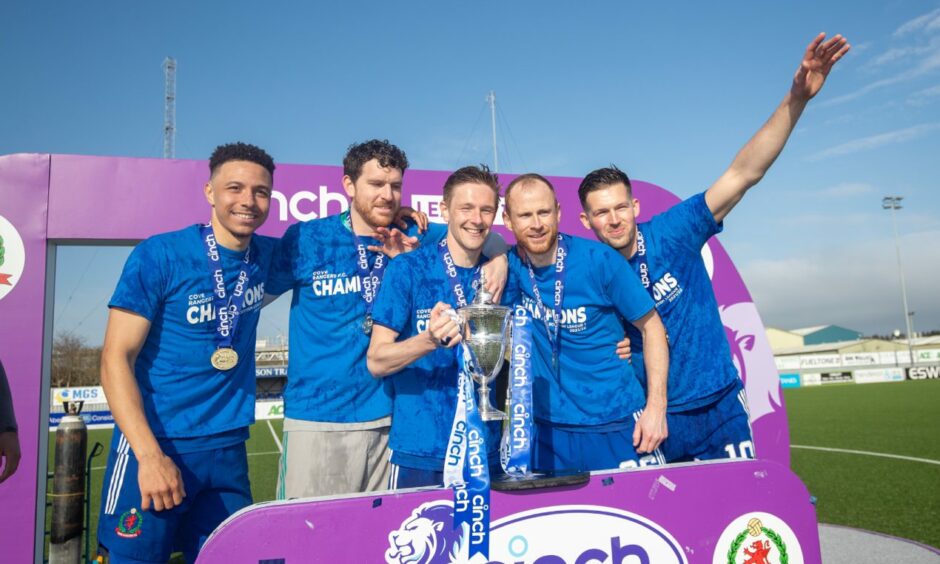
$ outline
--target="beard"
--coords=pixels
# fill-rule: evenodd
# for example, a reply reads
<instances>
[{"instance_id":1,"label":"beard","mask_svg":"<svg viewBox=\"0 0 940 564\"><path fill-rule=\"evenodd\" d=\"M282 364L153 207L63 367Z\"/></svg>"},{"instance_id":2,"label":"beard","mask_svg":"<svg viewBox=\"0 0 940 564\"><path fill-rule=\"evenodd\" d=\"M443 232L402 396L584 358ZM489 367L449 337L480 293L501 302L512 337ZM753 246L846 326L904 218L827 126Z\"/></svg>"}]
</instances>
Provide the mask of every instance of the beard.
<instances>
[{"instance_id":1,"label":"beard","mask_svg":"<svg viewBox=\"0 0 940 564\"><path fill-rule=\"evenodd\" d=\"M372 203L363 201L358 198L353 198L352 205L355 210L362 219L373 228L390 226L399 208L394 201L389 201L389 206L393 212L389 215L379 212Z\"/></svg>"},{"instance_id":2,"label":"beard","mask_svg":"<svg viewBox=\"0 0 940 564\"><path fill-rule=\"evenodd\" d=\"M517 236L517 241L523 248L526 252L532 255L542 255L550 251L557 241L558 233L558 226L556 225L549 229L542 241L534 242L525 236L521 237Z\"/></svg>"}]
</instances>

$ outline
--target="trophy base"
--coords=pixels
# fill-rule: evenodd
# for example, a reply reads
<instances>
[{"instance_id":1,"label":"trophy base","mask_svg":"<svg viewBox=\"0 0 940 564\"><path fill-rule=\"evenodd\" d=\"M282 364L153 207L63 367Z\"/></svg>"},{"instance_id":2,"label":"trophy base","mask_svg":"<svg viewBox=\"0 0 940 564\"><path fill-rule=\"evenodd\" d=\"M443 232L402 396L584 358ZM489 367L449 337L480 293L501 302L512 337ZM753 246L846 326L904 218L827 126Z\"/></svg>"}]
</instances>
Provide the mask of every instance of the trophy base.
<instances>
[{"instance_id":1,"label":"trophy base","mask_svg":"<svg viewBox=\"0 0 940 564\"><path fill-rule=\"evenodd\" d=\"M540 473L536 472L520 477L513 476L503 473L491 477L491 489L498 491L518 491L553 487L576 486L586 484L590 478L590 472L566 471Z\"/></svg>"},{"instance_id":2,"label":"trophy base","mask_svg":"<svg viewBox=\"0 0 940 564\"><path fill-rule=\"evenodd\" d=\"M487 422L494 421L500 421L507 420L508 416L503 412L495 409L489 410L480 410L480 416L482 420Z\"/></svg>"}]
</instances>

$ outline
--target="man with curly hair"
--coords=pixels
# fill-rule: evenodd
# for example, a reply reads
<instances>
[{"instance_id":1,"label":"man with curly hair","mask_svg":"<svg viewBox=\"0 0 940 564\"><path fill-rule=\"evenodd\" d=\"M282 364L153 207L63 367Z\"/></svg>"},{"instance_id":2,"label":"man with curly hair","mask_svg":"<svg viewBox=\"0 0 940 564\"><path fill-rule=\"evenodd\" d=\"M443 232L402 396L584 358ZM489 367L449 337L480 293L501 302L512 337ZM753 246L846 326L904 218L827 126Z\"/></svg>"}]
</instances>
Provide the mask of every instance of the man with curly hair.
<instances>
[{"instance_id":1,"label":"man with curly hair","mask_svg":"<svg viewBox=\"0 0 940 564\"><path fill-rule=\"evenodd\" d=\"M210 177L203 190L211 209L210 222L151 237L136 246L128 259L111 301L101 360L101 382L117 424L104 477L98 532L100 553L108 555L111 562L166 562L172 552L182 551L191 563L210 532L232 513L252 503L245 444L254 416L255 390L254 344L274 239L253 235L268 217L275 165L268 153L253 145L235 143L219 146L209 160Z\"/></svg>"},{"instance_id":2,"label":"man with curly hair","mask_svg":"<svg viewBox=\"0 0 940 564\"><path fill-rule=\"evenodd\" d=\"M426 225L426 217L401 206L403 176L409 164L405 152L388 141L375 139L350 146L343 161L343 185L351 203L348 210L340 214L291 225L278 245L266 291L272 296L293 290L290 317L291 350L285 399L284 437L277 492L278 499L342 494L378 490L386 486L389 467L388 441L392 406L388 386L371 377L365 362L373 326L372 308L381 287L386 267L397 256L421 246L434 246L447 232L441 224ZM494 261L487 278L506 281L505 260ZM500 238L490 242L497 250L491 256L504 252L505 245ZM423 234L411 215L422 221Z\"/></svg>"}]
</instances>

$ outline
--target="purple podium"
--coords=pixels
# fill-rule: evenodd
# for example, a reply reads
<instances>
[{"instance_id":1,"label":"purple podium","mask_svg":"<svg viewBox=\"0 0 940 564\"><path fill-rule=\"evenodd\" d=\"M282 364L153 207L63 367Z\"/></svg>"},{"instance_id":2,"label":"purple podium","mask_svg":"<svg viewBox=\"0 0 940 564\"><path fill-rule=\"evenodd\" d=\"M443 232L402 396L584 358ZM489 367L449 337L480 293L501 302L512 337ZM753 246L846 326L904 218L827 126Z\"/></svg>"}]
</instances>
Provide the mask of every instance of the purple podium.
<instances>
[{"instance_id":1,"label":"purple podium","mask_svg":"<svg viewBox=\"0 0 940 564\"><path fill-rule=\"evenodd\" d=\"M262 562L267 563L406 563L489 562L493 564L682 563L788 563L820 562L816 515L806 488L794 474L776 462L756 460L705 463L594 473L587 485L510 493L492 492L490 507L492 517L489 558L467 559L467 528L453 530L452 492L443 488L426 488L366 495L255 504L232 517L214 532L199 555L198 563Z\"/></svg>"},{"instance_id":2,"label":"purple podium","mask_svg":"<svg viewBox=\"0 0 940 564\"><path fill-rule=\"evenodd\" d=\"M819 549L814 512L805 489L789 470L789 437L777 370L758 314L744 284L716 237L703 250L736 366L746 385L757 461L728 462L595 474L587 485L568 489L537 490L520 493L492 493L491 561L504 563L615 562L818 562ZM140 159L38 154L0 155L0 336L0 355L9 374L24 455L18 472L0 487L0 505L4 518L0 533L4 561L27 562L42 556L48 416L55 253L60 244L132 244L152 234L206 221L210 214L201 190L208 177L206 161ZM231 518L208 543L200 562L460 562L460 534L447 524L449 490L422 490L390 494L259 504ZM346 210L341 167L280 164L277 168L271 213L260 234L279 236L293 223ZM441 187L448 172L407 171L402 202L440 221ZM561 230L590 238L578 220L577 178L553 178L563 210ZM633 190L642 203L642 221L676 203L679 198L652 184L636 182ZM511 240L499 217L495 229ZM513 175L500 175L505 186Z\"/></svg>"}]
</instances>

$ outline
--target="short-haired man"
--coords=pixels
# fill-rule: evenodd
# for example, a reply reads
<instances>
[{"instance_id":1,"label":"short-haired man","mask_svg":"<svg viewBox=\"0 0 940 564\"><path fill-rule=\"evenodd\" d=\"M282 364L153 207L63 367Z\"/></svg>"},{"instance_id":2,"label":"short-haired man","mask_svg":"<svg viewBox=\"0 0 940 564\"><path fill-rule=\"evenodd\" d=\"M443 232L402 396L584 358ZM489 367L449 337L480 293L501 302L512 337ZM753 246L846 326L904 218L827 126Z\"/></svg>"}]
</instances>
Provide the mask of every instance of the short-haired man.
<instances>
[{"instance_id":1,"label":"short-haired man","mask_svg":"<svg viewBox=\"0 0 940 564\"><path fill-rule=\"evenodd\" d=\"M267 219L272 191L273 159L257 146L235 143L218 147L209 160L210 177L203 191L212 209L210 223L154 236L140 243L129 256L109 305L110 311L102 353L101 381L117 425L104 478L98 533L102 553L109 554L111 562L165 562L173 551L183 551L191 562L211 531L228 516L251 503L245 442L254 419L255 381L254 349L257 323L274 239L252 235Z\"/></svg>"},{"instance_id":2,"label":"short-haired man","mask_svg":"<svg viewBox=\"0 0 940 564\"><path fill-rule=\"evenodd\" d=\"M372 491L386 487L389 464L387 447L392 400L384 383L371 377L366 366L366 353L373 328L373 305L391 258L420 246L432 246L444 236L445 227L434 223L421 235L413 223L403 224L401 203L403 176L409 164L403 151L386 140L372 140L351 146L344 159L343 186L350 200L350 209L341 214L291 225L278 245L267 290L273 296L293 289L290 318L291 350L285 394L284 452L281 459L277 496L281 499Z\"/></svg>"},{"instance_id":3,"label":"short-haired man","mask_svg":"<svg viewBox=\"0 0 940 564\"><path fill-rule=\"evenodd\" d=\"M443 484L445 453L458 399L458 360L454 347L462 340L458 325L446 312L472 303L478 287L480 269L484 262L483 247L499 207L499 184L496 176L485 167L468 166L455 171L444 183L441 210L447 222L447 236L436 245L427 245L392 261L375 306L375 325L368 353L368 369L378 379L389 377L394 399L390 444L392 451L390 489ZM497 421L486 425L486 441L491 466L496 464L500 427Z\"/></svg>"},{"instance_id":4,"label":"short-haired man","mask_svg":"<svg viewBox=\"0 0 940 564\"><path fill-rule=\"evenodd\" d=\"M708 239L722 230L722 222L751 186L756 185L779 155L808 101L820 90L832 66L850 49L848 43L838 35L828 41L820 33L808 47L789 92L768 121L741 150L729 168L709 189L638 225L639 203L633 196L628 176L615 167L594 170L583 179L578 192L583 209L581 220L598 238L625 256L653 298L666 326L670 342L670 358L668 423L670 434L662 448L668 462L724 458L753 457L754 453L743 386L734 367L711 283L700 253ZM629 329L638 376L644 381L638 357L647 347L642 337Z\"/></svg>"},{"instance_id":5,"label":"short-haired man","mask_svg":"<svg viewBox=\"0 0 940 564\"><path fill-rule=\"evenodd\" d=\"M552 184L539 174L525 174L512 181L506 190L504 220L517 239L516 251L508 254L511 283L518 284L523 304L533 315L533 339L537 353L533 360L535 433L536 439L534 465L538 470L593 470L661 463L658 447L667 434L665 417L668 353L664 329L648 295L635 277L622 276L626 261L606 245L559 233L560 208ZM650 380L646 398L629 362L619 359L613 344L623 338L622 318L632 323L644 336L647 343L646 367Z\"/></svg>"}]
</instances>

